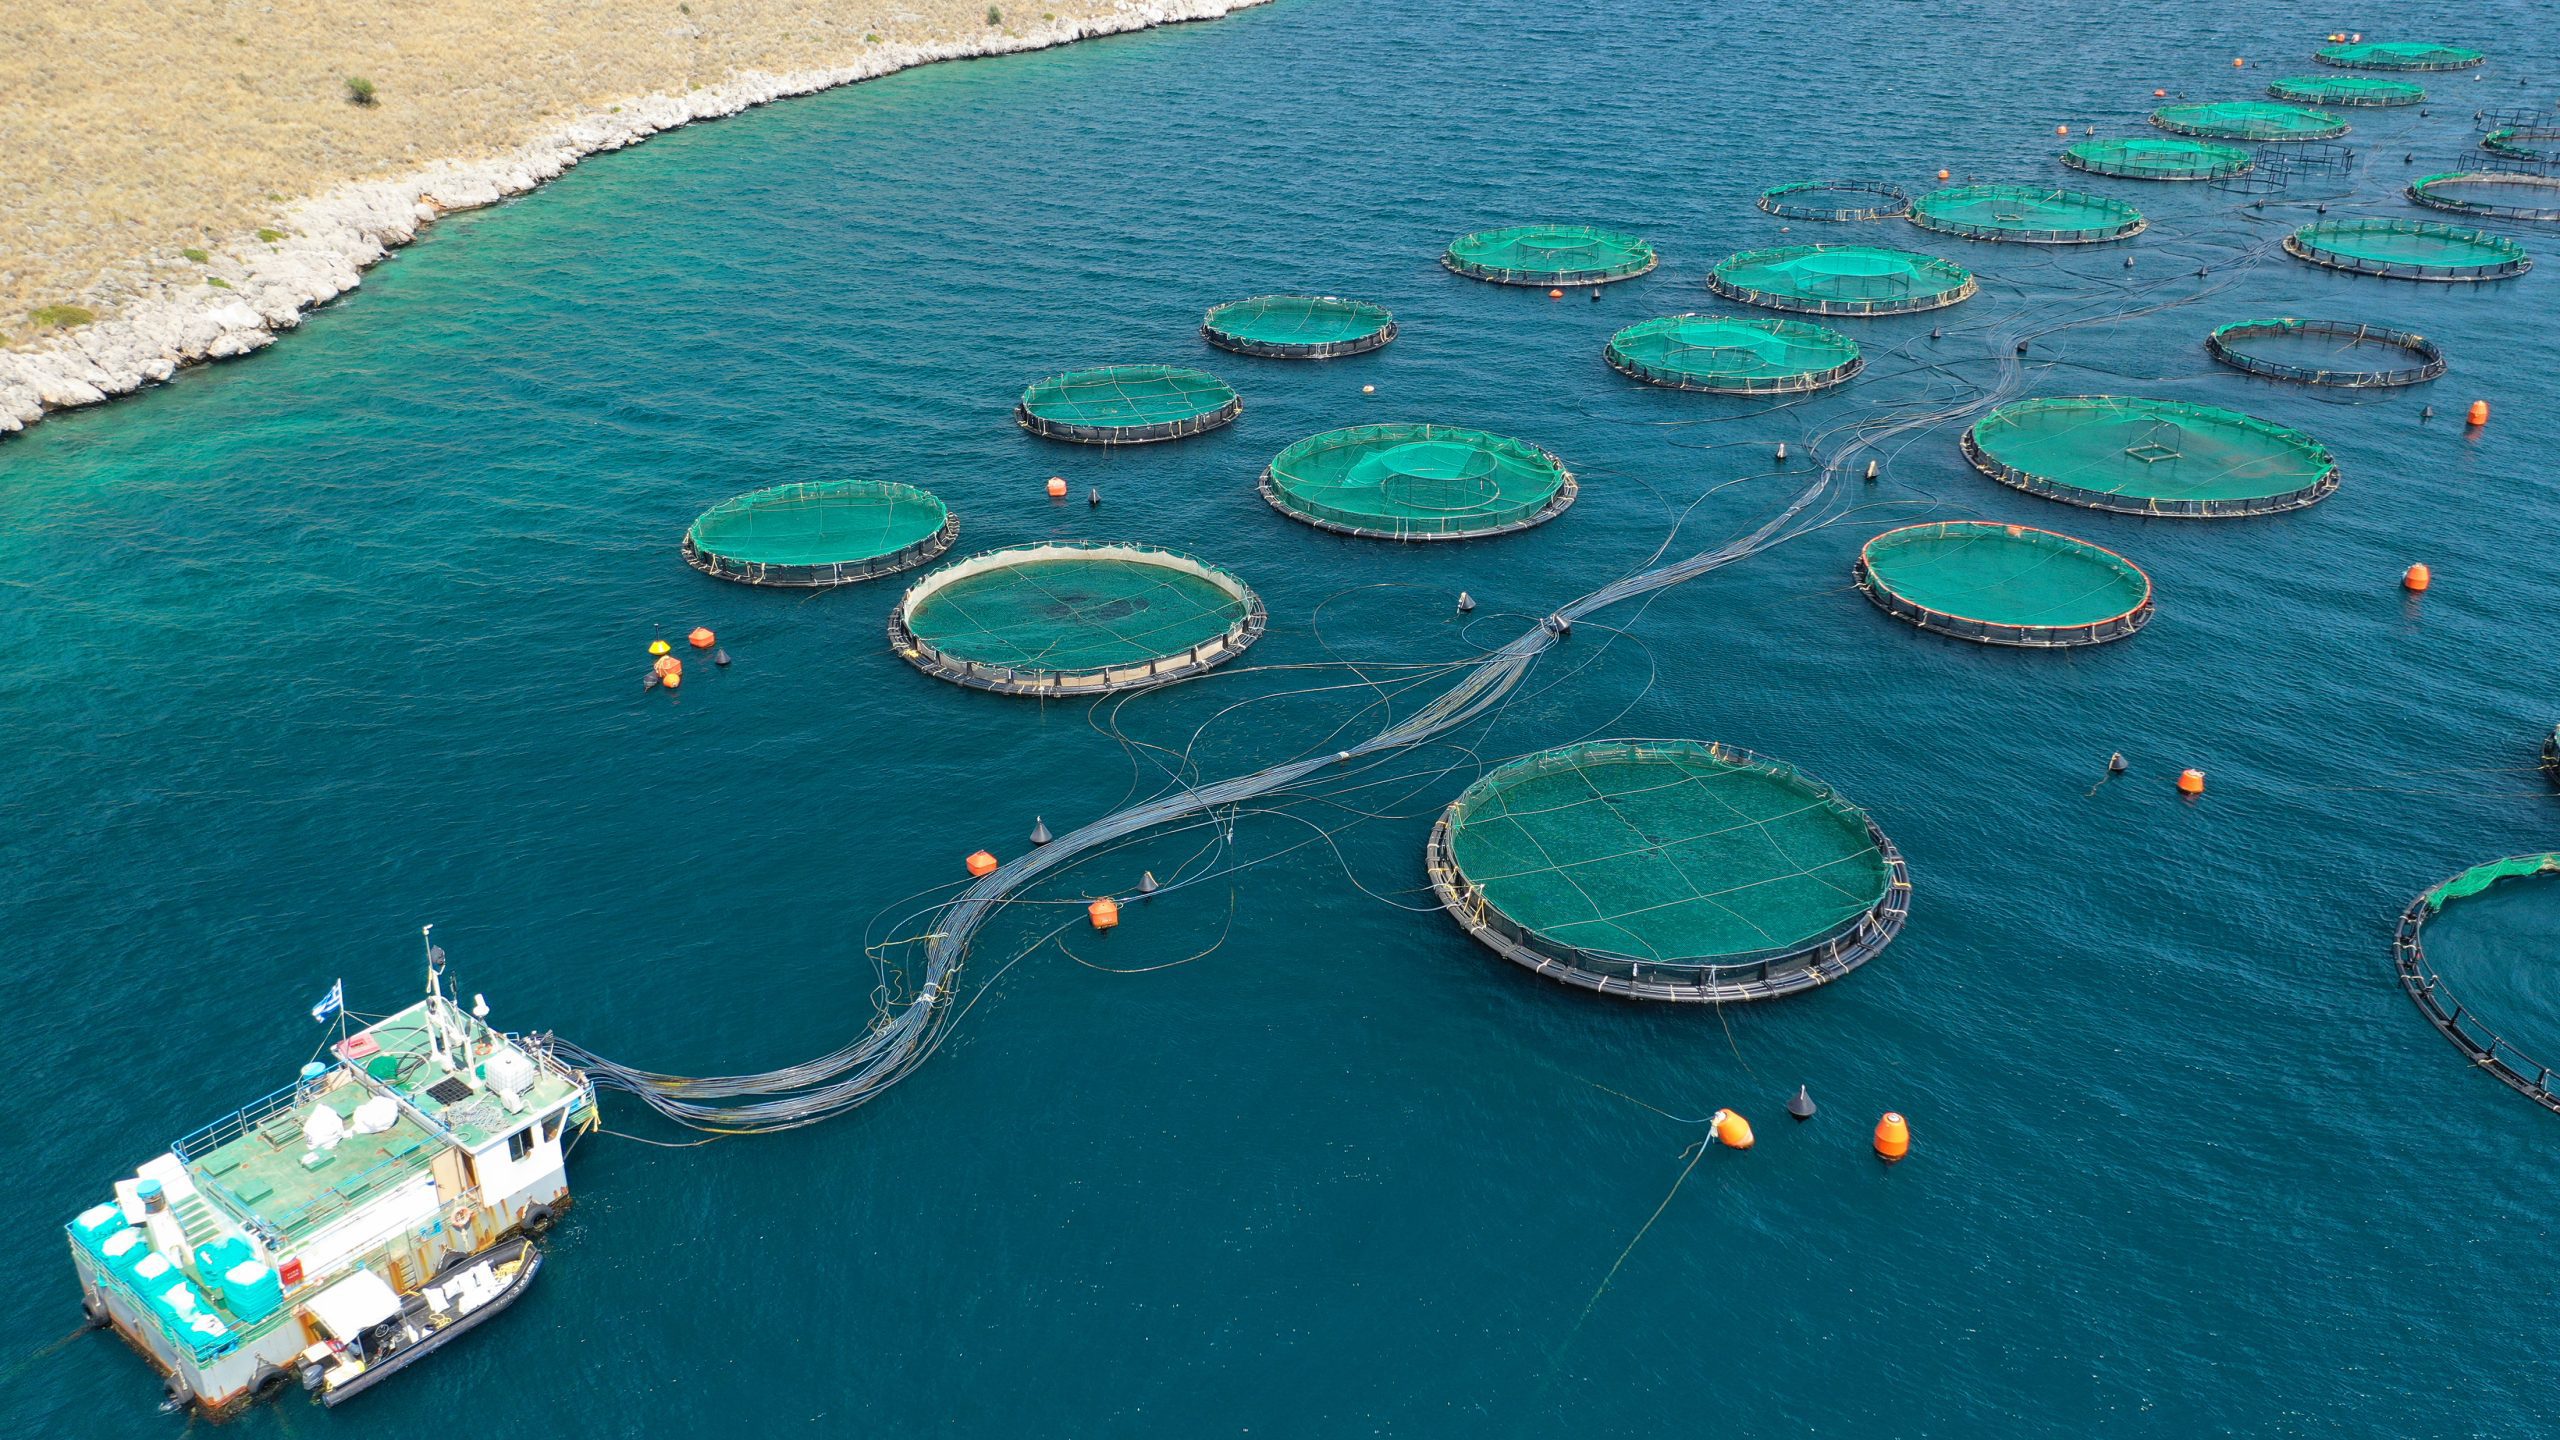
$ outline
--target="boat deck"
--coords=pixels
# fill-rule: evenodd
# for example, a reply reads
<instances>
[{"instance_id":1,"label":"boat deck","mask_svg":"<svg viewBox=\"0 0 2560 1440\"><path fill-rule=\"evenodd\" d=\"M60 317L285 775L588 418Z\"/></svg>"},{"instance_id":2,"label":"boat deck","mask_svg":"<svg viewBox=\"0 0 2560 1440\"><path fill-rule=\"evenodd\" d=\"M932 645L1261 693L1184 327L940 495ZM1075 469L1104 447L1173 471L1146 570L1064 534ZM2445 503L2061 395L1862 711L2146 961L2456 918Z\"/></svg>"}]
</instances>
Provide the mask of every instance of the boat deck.
<instances>
[{"instance_id":1,"label":"boat deck","mask_svg":"<svg viewBox=\"0 0 2560 1440\"><path fill-rule=\"evenodd\" d=\"M190 1166L198 1187L219 1192L238 1213L257 1216L289 1241L306 1236L380 1194L427 1170L440 1147L436 1137L404 1110L390 1130L370 1135L349 1134L330 1151L313 1153L302 1136L302 1122L311 1110L311 1103L288 1103L243 1128L239 1134L197 1157ZM319 1097L346 1119L372 1093L360 1085L338 1085Z\"/></svg>"}]
</instances>

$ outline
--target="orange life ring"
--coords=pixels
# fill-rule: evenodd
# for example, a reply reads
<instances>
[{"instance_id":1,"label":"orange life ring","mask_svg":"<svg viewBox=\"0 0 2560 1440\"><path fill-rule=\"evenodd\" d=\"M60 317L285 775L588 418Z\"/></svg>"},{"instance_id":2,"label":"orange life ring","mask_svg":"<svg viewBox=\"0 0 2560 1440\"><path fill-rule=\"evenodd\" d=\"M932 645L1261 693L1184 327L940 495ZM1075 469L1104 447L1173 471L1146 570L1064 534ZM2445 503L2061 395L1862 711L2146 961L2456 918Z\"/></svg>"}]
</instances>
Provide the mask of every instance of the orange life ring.
<instances>
[{"instance_id":1,"label":"orange life ring","mask_svg":"<svg viewBox=\"0 0 2560 1440\"><path fill-rule=\"evenodd\" d=\"M455 1229L469 1231L476 1217L473 1209L467 1202L457 1205L451 1215L451 1223Z\"/></svg>"}]
</instances>

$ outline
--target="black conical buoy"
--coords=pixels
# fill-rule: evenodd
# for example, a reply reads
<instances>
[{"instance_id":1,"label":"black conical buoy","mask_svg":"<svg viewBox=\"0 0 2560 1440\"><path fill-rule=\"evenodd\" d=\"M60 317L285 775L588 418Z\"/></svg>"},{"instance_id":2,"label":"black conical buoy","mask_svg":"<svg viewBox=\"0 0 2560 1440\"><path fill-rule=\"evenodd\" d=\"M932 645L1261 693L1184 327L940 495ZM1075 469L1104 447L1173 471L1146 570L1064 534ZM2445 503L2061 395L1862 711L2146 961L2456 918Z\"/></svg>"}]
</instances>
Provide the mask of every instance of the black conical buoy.
<instances>
[{"instance_id":1,"label":"black conical buoy","mask_svg":"<svg viewBox=\"0 0 2560 1440\"><path fill-rule=\"evenodd\" d=\"M1088 495L1088 504L1090 508L1098 508L1101 502L1098 488L1089 488Z\"/></svg>"},{"instance_id":2,"label":"black conical buoy","mask_svg":"<svg viewBox=\"0 0 2560 1440\"><path fill-rule=\"evenodd\" d=\"M1601 291L1602 287L1595 286L1590 291L1590 297L1592 301L1596 303L1600 301L1602 297Z\"/></svg>"},{"instance_id":3,"label":"black conical buoy","mask_svg":"<svg viewBox=\"0 0 2560 1440\"><path fill-rule=\"evenodd\" d=\"M1028 838L1033 845L1037 846L1049 844L1053 837L1045 825L1046 821L1035 815L1035 825Z\"/></svg>"},{"instance_id":4,"label":"black conical buoy","mask_svg":"<svg viewBox=\"0 0 2560 1440\"><path fill-rule=\"evenodd\" d=\"M1142 896L1153 894L1159 887L1158 883L1150 870L1143 873L1138 886L1138 893Z\"/></svg>"},{"instance_id":5,"label":"black conical buoy","mask_svg":"<svg viewBox=\"0 0 2560 1440\"><path fill-rule=\"evenodd\" d=\"M2435 413L2433 408L2430 404L2422 409L2421 420L2433 420Z\"/></svg>"},{"instance_id":6,"label":"black conical buoy","mask_svg":"<svg viewBox=\"0 0 2560 1440\"><path fill-rule=\"evenodd\" d=\"M2124 256L2124 268L2130 269L2134 267L2134 257L2130 255Z\"/></svg>"},{"instance_id":7,"label":"black conical buoy","mask_svg":"<svg viewBox=\"0 0 2560 1440\"><path fill-rule=\"evenodd\" d=\"M1785 1109L1798 1123L1809 1119L1816 1113L1817 1106L1810 1096L1808 1087L1800 1084L1798 1094L1788 1101Z\"/></svg>"},{"instance_id":8,"label":"black conical buoy","mask_svg":"<svg viewBox=\"0 0 2560 1440\"><path fill-rule=\"evenodd\" d=\"M725 668L731 664L731 659L727 654L724 647L715 650L713 660L715 666Z\"/></svg>"},{"instance_id":9,"label":"black conical buoy","mask_svg":"<svg viewBox=\"0 0 2560 1440\"><path fill-rule=\"evenodd\" d=\"M2108 773L2112 775L2123 774L2127 768L2127 762L2120 752L2111 753L2108 763Z\"/></svg>"},{"instance_id":10,"label":"black conical buoy","mask_svg":"<svg viewBox=\"0 0 2560 1440\"><path fill-rule=\"evenodd\" d=\"M1461 613L1470 613L1476 608L1476 603L1469 592L1463 591L1458 598L1456 608Z\"/></svg>"},{"instance_id":11,"label":"black conical buoy","mask_svg":"<svg viewBox=\"0 0 2560 1440\"><path fill-rule=\"evenodd\" d=\"M2015 352L2020 355L2024 355L2028 353L2030 348L2030 342L2022 340L2018 342L2015 348Z\"/></svg>"},{"instance_id":12,"label":"black conical buoy","mask_svg":"<svg viewBox=\"0 0 2560 1440\"><path fill-rule=\"evenodd\" d=\"M1942 328L1933 328L1931 336L1932 341L1942 338Z\"/></svg>"},{"instance_id":13,"label":"black conical buoy","mask_svg":"<svg viewBox=\"0 0 2560 1440\"><path fill-rule=\"evenodd\" d=\"M657 688L660 684L660 677L653 672L644 676L644 690L651 690Z\"/></svg>"}]
</instances>

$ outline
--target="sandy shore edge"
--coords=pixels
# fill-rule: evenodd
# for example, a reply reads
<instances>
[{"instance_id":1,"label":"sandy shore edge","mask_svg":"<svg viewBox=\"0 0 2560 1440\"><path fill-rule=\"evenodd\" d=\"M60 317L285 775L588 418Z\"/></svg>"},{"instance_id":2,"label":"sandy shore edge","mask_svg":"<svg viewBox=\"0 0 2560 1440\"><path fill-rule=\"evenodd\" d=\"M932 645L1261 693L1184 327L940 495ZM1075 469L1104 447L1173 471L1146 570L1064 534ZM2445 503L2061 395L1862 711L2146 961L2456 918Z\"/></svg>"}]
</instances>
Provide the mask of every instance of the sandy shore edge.
<instances>
[{"instance_id":1,"label":"sandy shore edge","mask_svg":"<svg viewBox=\"0 0 2560 1440\"><path fill-rule=\"evenodd\" d=\"M538 139L486 159L439 161L387 179L348 182L293 205L275 241L244 233L215 248L209 266L229 287L160 282L105 319L0 353L0 435L20 431L55 411L97 403L171 378L181 367L256 351L300 324L304 312L362 284L362 272L414 238L440 214L483 206L532 190L593 154L612 151L694 121L728 116L773 100L831 89L935 62L1043 49L1077 40L1223 16L1268 0L1119 0L1109 16L1047 23L1020 34L997 33L930 43L879 45L848 66L784 73L742 72L685 94L650 94L580 118Z\"/></svg>"}]
</instances>

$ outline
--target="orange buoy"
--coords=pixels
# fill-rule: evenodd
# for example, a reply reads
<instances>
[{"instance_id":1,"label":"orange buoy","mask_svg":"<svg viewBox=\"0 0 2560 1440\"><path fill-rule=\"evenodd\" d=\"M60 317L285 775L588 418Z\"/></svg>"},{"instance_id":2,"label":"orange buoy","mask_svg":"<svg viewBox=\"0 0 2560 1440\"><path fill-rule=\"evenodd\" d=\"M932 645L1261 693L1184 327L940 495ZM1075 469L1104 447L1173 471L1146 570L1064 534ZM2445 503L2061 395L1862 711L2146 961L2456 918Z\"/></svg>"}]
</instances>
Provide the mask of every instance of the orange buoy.
<instances>
[{"instance_id":1,"label":"orange buoy","mask_svg":"<svg viewBox=\"0 0 2560 1440\"><path fill-rule=\"evenodd\" d=\"M2168 93L2165 89L2159 88L2155 88L2153 94L2154 98L2166 98Z\"/></svg>"},{"instance_id":2,"label":"orange buoy","mask_svg":"<svg viewBox=\"0 0 2560 1440\"><path fill-rule=\"evenodd\" d=\"M715 633L710 628L697 626L690 633L688 637L690 645L697 650L704 650L712 647L716 639Z\"/></svg>"},{"instance_id":3,"label":"orange buoy","mask_svg":"<svg viewBox=\"0 0 2560 1440\"><path fill-rule=\"evenodd\" d=\"M1000 862L990 852L980 850L972 853L966 858L965 865L969 874L974 877L984 877L999 868Z\"/></svg>"},{"instance_id":4,"label":"orange buoy","mask_svg":"<svg viewBox=\"0 0 2560 1440\"><path fill-rule=\"evenodd\" d=\"M1052 499L1062 499L1068 494L1068 486L1062 477L1053 476L1046 482L1046 492Z\"/></svg>"},{"instance_id":5,"label":"orange buoy","mask_svg":"<svg viewBox=\"0 0 2560 1440\"><path fill-rule=\"evenodd\" d=\"M2066 124L2056 126L2056 135L2066 136L2070 133L2069 126Z\"/></svg>"},{"instance_id":6,"label":"orange buoy","mask_svg":"<svg viewBox=\"0 0 2560 1440\"><path fill-rule=\"evenodd\" d=\"M2245 58L2235 57L2232 62L2234 68L2241 68L2245 66Z\"/></svg>"},{"instance_id":7,"label":"orange buoy","mask_svg":"<svg viewBox=\"0 0 2560 1440\"><path fill-rule=\"evenodd\" d=\"M1911 1145L1910 1130L1905 1118L1897 1112L1886 1112L1875 1127L1873 1142L1876 1153L1888 1163L1896 1162L1908 1155Z\"/></svg>"},{"instance_id":8,"label":"orange buoy","mask_svg":"<svg viewBox=\"0 0 2560 1440\"><path fill-rule=\"evenodd\" d=\"M666 689L671 691L680 688L682 681L682 674L681 669L664 672L660 677L660 684Z\"/></svg>"},{"instance_id":9,"label":"orange buoy","mask_svg":"<svg viewBox=\"0 0 2560 1440\"><path fill-rule=\"evenodd\" d=\"M2431 572L2429 566L2422 562L2410 565L2403 574L2402 583L2405 589L2411 592L2425 592L2431 584Z\"/></svg>"},{"instance_id":10,"label":"orange buoy","mask_svg":"<svg viewBox=\"0 0 2560 1440\"><path fill-rule=\"evenodd\" d=\"M2467 414L2467 423L2472 426L2484 426L2489 419L2490 408L2486 400L2474 400L2470 405Z\"/></svg>"},{"instance_id":11,"label":"orange buoy","mask_svg":"<svg viewBox=\"0 0 2560 1440\"><path fill-rule=\"evenodd\" d=\"M1107 930L1119 924L1119 908L1115 900L1107 896L1091 902L1088 907L1088 917L1093 928L1097 930Z\"/></svg>"},{"instance_id":12,"label":"orange buoy","mask_svg":"<svg viewBox=\"0 0 2560 1440\"><path fill-rule=\"evenodd\" d=\"M653 671L662 678L667 676L682 673L682 662L672 655L662 655L654 662Z\"/></svg>"},{"instance_id":13,"label":"orange buoy","mask_svg":"<svg viewBox=\"0 0 2560 1440\"><path fill-rule=\"evenodd\" d=\"M1362 388L1362 394L1375 394L1375 384L1365 384Z\"/></svg>"},{"instance_id":14,"label":"orange buoy","mask_svg":"<svg viewBox=\"0 0 2560 1440\"><path fill-rule=\"evenodd\" d=\"M1755 1138L1748 1122L1738 1114L1729 1110L1718 1110L1712 1118L1714 1139L1730 1148L1747 1151L1754 1144Z\"/></svg>"},{"instance_id":15,"label":"orange buoy","mask_svg":"<svg viewBox=\"0 0 2560 1440\"><path fill-rule=\"evenodd\" d=\"M2199 769L2188 768L2182 770L2177 779L2177 789L2181 794L2192 796L2203 794L2205 788L2205 773Z\"/></svg>"},{"instance_id":16,"label":"orange buoy","mask_svg":"<svg viewBox=\"0 0 2560 1440\"><path fill-rule=\"evenodd\" d=\"M648 648L648 653L654 656L663 656L669 653L672 647L662 638L652 640Z\"/></svg>"},{"instance_id":17,"label":"orange buoy","mask_svg":"<svg viewBox=\"0 0 2560 1440\"><path fill-rule=\"evenodd\" d=\"M1937 174L1937 179L1943 182L1951 179L1951 173L1948 169L1942 168Z\"/></svg>"},{"instance_id":18,"label":"orange buoy","mask_svg":"<svg viewBox=\"0 0 2560 1440\"><path fill-rule=\"evenodd\" d=\"M1551 288L1548 293L1550 299L1559 299L1563 298L1563 291L1559 288Z\"/></svg>"}]
</instances>

